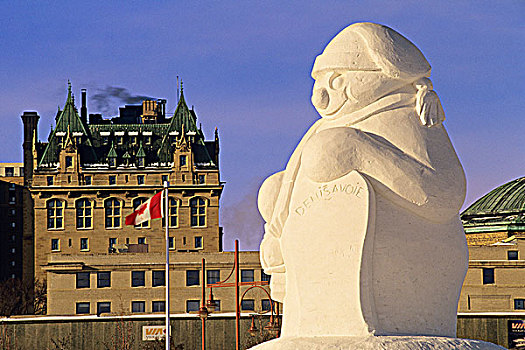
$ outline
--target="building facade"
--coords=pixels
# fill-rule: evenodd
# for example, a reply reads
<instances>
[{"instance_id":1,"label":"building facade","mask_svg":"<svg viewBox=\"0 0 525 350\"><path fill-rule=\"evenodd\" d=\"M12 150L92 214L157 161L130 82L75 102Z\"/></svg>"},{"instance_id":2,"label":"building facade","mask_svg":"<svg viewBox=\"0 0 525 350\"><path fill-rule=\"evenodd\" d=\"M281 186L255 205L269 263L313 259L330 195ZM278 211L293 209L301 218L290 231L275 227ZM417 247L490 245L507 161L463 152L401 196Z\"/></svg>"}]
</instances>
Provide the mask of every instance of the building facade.
<instances>
[{"instance_id":1,"label":"building facade","mask_svg":"<svg viewBox=\"0 0 525 350\"><path fill-rule=\"evenodd\" d=\"M0 238L3 243L0 247L0 281L10 278L15 279L21 279L22 275L23 257L22 253L23 213L23 199L24 195L23 178L23 172L24 168L22 163L0 163Z\"/></svg>"},{"instance_id":2,"label":"building facade","mask_svg":"<svg viewBox=\"0 0 525 350\"><path fill-rule=\"evenodd\" d=\"M460 298L459 307L459 312L502 312L525 311L525 177L509 182L493 190L475 202L461 214L469 248L469 267Z\"/></svg>"},{"instance_id":3,"label":"building facade","mask_svg":"<svg viewBox=\"0 0 525 350\"><path fill-rule=\"evenodd\" d=\"M119 313L160 311L164 287L154 281L161 278L162 263L165 259L165 220L154 220L135 226L125 226L125 216L162 189L165 182L169 182L167 221L170 233L169 245L173 261L173 286L176 290L170 303L176 311L192 311L192 302L187 308L186 300L195 300L200 295L192 285L185 285L178 274L185 274L184 269L193 270L203 254L213 254L213 260L232 255L222 252L222 229L219 225L219 200L223 189L219 169L219 138L216 128L213 140L205 140L203 132L197 125L197 117L193 108L189 110L182 91L175 112L171 117L165 115L166 100L143 101L142 105L130 105L120 108L120 116L105 120L100 114L87 114L87 92L82 89L82 106L79 114L69 85L65 106L56 113L56 125L51 131L47 142L38 142L37 130L39 115L35 112L24 112L22 118L24 125L24 183L28 190L26 205L28 224L24 226L24 272L27 279L48 280L48 314L58 314L114 312ZM257 259L249 258L246 263L255 271L261 268ZM135 279L142 279L142 285L134 286Z\"/></svg>"}]
</instances>

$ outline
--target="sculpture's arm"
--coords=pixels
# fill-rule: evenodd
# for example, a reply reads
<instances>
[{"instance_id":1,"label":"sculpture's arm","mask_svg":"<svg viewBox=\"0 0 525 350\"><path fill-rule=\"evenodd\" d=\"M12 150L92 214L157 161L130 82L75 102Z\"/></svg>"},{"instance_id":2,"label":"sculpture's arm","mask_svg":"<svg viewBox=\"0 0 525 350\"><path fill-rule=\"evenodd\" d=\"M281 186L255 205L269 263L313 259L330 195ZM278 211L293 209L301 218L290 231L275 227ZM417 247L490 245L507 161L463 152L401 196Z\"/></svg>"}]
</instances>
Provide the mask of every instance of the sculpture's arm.
<instances>
[{"instance_id":1,"label":"sculpture's arm","mask_svg":"<svg viewBox=\"0 0 525 350\"><path fill-rule=\"evenodd\" d=\"M260 246L260 261L265 273L272 275L270 286L272 299L282 302L285 295L285 268L280 245L280 240L273 235L265 233ZM260 188L258 196L258 207L262 217L266 222L270 221L272 216L282 183L284 172L283 170L267 178L263 183Z\"/></svg>"},{"instance_id":2,"label":"sculpture's arm","mask_svg":"<svg viewBox=\"0 0 525 350\"><path fill-rule=\"evenodd\" d=\"M408 210L431 221L446 222L457 214L464 200L465 188L464 174L443 126L436 126L428 129L429 144L433 146L428 150L432 168L428 167L405 153L377 135L370 134L354 128L340 127L324 130L312 136L305 147L301 159L301 168L308 177L317 182L325 182L333 180L355 170L367 175L378 192Z\"/></svg>"}]
</instances>

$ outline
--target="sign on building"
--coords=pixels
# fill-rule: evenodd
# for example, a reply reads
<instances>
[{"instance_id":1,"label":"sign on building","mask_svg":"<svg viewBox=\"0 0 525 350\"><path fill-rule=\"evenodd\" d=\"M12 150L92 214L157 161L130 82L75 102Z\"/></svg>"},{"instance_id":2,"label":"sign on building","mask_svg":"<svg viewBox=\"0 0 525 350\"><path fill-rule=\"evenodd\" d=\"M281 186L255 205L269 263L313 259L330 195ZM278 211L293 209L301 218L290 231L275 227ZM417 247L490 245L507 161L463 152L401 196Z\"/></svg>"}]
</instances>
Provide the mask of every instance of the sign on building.
<instances>
[{"instance_id":1,"label":"sign on building","mask_svg":"<svg viewBox=\"0 0 525 350\"><path fill-rule=\"evenodd\" d=\"M508 320L508 348L512 350L525 350L525 320Z\"/></svg>"},{"instance_id":2,"label":"sign on building","mask_svg":"<svg viewBox=\"0 0 525 350\"><path fill-rule=\"evenodd\" d=\"M165 333L166 327L164 326L159 325L157 326L143 326L142 331L142 340L145 341L150 341L154 340L163 339L165 338Z\"/></svg>"}]
</instances>

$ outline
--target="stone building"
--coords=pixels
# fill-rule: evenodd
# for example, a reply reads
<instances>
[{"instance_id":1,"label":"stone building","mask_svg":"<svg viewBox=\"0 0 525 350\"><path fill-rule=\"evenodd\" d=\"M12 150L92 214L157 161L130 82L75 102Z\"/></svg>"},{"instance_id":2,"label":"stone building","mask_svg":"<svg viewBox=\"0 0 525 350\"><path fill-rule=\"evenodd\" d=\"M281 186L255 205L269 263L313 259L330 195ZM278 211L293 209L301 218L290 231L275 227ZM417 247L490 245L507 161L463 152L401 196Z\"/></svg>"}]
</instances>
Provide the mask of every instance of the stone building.
<instances>
[{"instance_id":1,"label":"stone building","mask_svg":"<svg viewBox=\"0 0 525 350\"><path fill-rule=\"evenodd\" d=\"M56 113L56 123L46 142L39 142L37 134L38 116L36 112L24 112L24 180L28 191L26 224L24 228L25 277L48 281L48 314L149 312L163 310L163 288L159 288L163 279L162 264L165 259L165 230L161 219L134 226L124 226L124 217L161 189L165 181L170 183L167 215L170 232L169 246L172 253L173 286L182 290L172 294L170 305L174 311L193 311L194 304L186 302L200 298L199 288L194 287L195 280L188 285L181 276L200 265L203 254L212 258L211 265L232 255L222 252L222 229L219 225L219 200L223 189L219 169L219 138L216 128L213 140L207 141L197 122L195 110L188 108L182 91L175 112L170 118L165 114L166 100L143 101L142 105L130 105L120 108L120 116L105 120L100 114L87 114L87 93L82 89L82 106L79 114L69 85L65 106ZM247 253L242 255L243 267L260 277L258 257Z\"/></svg>"},{"instance_id":2,"label":"stone building","mask_svg":"<svg viewBox=\"0 0 525 350\"><path fill-rule=\"evenodd\" d=\"M23 262L22 257L23 200L24 193L23 180L23 163L0 163L0 238L3 243L0 247L0 280L11 278L21 279Z\"/></svg>"},{"instance_id":3,"label":"stone building","mask_svg":"<svg viewBox=\"0 0 525 350\"><path fill-rule=\"evenodd\" d=\"M479 199L463 212L461 216L465 230L469 247L469 267L460 298L459 307L459 312L498 312L521 311L525 310L525 176L498 187Z\"/></svg>"}]
</instances>

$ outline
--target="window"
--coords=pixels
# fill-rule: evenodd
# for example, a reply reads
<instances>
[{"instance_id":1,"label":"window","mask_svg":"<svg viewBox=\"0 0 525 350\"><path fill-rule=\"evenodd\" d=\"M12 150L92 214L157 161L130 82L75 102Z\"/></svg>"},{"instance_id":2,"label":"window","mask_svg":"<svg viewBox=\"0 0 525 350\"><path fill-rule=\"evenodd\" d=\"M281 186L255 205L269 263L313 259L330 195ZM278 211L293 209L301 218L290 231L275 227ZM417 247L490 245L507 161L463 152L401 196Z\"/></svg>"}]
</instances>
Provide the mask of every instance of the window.
<instances>
[{"instance_id":1,"label":"window","mask_svg":"<svg viewBox=\"0 0 525 350\"><path fill-rule=\"evenodd\" d=\"M76 213L77 229L92 229L92 202L86 199L79 199L76 203Z\"/></svg>"},{"instance_id":2,"label":"window","mask_svg":"<svg viewBox=\"0 0 525 350\"><path fill-rule=\"evenodd\" d=\"M491 284L495 283L494 274L494 268L483 268L483 284Z\"/></svg>"},{"instance_id":3,"label":"window","mask_svg":"<svg viewBox=\"0 0 525 350\"><path fill-rule=\"evenodd\" d=\"M103 145L107 145L109 142L109 137L107 136L103 136L102 139L102 143Z\"/></svg>"},{"instance_id":4,"label":"window","mask_svg":"<svg viewBox=\"0 0 525 350\"><path fill-rule=\"evenodd\" d=\"M195 197L190 200L191 226L198 227L206 226L206 202L203 198L199 197Z\"/></svg>"},{"instance_id":5,"label":"window","mask_svg":"<svg viewBox=\"0 0 525 350\"><path fill-rule=\"evenodd\" d=\"M90 312L90 303L88 302L78 302L80 303L76 303L76 314L89 314Z\"/></svg>"},{"instance_id":6,"label":"window","mask_svg":"<svg viewBox=\"0 0 525 350\"><path fill-rule=\"evenodd\" d=\"M525 310L525 299L514 299L514 309L517 310Z\"/></svg>"},{"instance_id":7,"label":"window","mask_svg":"<svg viewBox=\"0 0 525 350\"><path fill-rule=\"evenodd\" d=\"M65 159L66 167L69 168L73 166L73 158L70 156L66 156Z\"/></svg>"},{"instance_id":8,"label":"window","mask_svg":"<svg viewBox=\"0 0 525 350\"><path fill-rule=\"evenodd\" d=\"M16 223L14 222L12 222L11 225L12 228L15 228L16 227Z\"/></svg>"},{"instance_id":9,"label":"window","mask_svg":"<svg viewBox=\"0 0 525 350\"><path fill-rule=\"evenodd\" d=\"M90 273L88 272L77 272L76 275L76 288L90 288Z\"/></svg>"},{"instance_id":10,"label":"window","mask_svg":"<svg viewBox=\"0 0 525 350\"><path fill-rule=\"evenodd\" d=\"M139 206L147 201L147 199L143 198L137 198L133 200L133 210L137 210L137 209ZM148 228L149 226L150 221L149 220L137 225L135 225L135 228Z\"/></svg>"},{"instance_id":11,"label":"window","mask_svg":"<svg viewBox=\"0 0 525 350\"><path fill-rule=\"evenodd\" d=\"M105 228L120 228L121 224L121 202L118 200L113 198L105 201Z\"/></svg>"},{"instance_id":12,"label":"window","mask_svg":"<svg viewBox=\"0 0 525 350\"><path fill-rule=\"evenodd\" d=\"M254 311L254 309L255 301L252 299L243 299L241 303L241 310Z\"/></svg>"},{"instance_id":13,"label":"window","mask_svg":"<svg viewBox=\"0 0 525 350\"><path fill-rule=\"evenodd\" d=\"M170 250L175 249L174 241L174 237L169 237L168 243L169 247Z\"/></svg>"},{"instance_id":14,"label":"window","mask_svg":"<svg viewBox=\"0 0 525 350\"><path fill-rule=\"evenodd\" d=\"M109 167L116 167L116 159L114 157L110 157L109 160ZM111 177L113 176L110 176L110 183L111 181Z\"/></svg>"},{"instance_id":15,"label":"window","mask_svg":"<svg viewBox=\"0 0 525 350\"><path fill-rule=\"evenodd\" d=\"M171 228L178 227L178 216L179 200L178 200L174 198L169 198L168 205L169 203L169 227Z\"/></svg>"},{"instance_id":16,"label":"window","mask_svg":"<svg viewBox=\"0 0 525 350\"><path fill-rule=\"evenodd\" d=\"M14 167L6 167L5 170L5 176L8 177L13 177L14 175Z\"/></svg>"},{"instance_id":17,"label":"window","mask_svg":"<svg viewBox=\"0 0 525 350\"><path fill-rule=\"evenodd\" d=\"M54 182L54 177L52 176L47 176L47 186L52 186Z\"/></svg>"},{"instance_id":18,"label":"window","mask_svg":"<svg viewBox=\"0 0 525 350\"><path fill-rule=\"evenodd\" d=\"M122 145L123 144L123 140L124 140L123 136L117 136L116 139L117 139L117 143L118 145Z\"/></svg>"},{"instance_id":19,"label":"window","mask_svg":"<svg viewBox=\"0 0 525 350\"><path fill-rule=\"evenodd\" d=\"M186 273L186 285L189 286L199 285L200 283L200 271L198 270L187 270Z\"/></svg>"},{"instance_id":20,"label":"window","mask_svg":"<svg viewBox=\"0 0 525 350\"><path fill-rule=\"evenodd\" d=\"M203 247L203 238L199 236L195 237L194 238L195 248L198 249L202 249Z\"/></svg>"},{"instance_id":21,"label":"window","mask_svg":"<svg viewBox=\"0 0 525 350\"><path fill-rule=\"evenodd\" d=\"M52 239L51 242L51 250L54 251L58 251L60 250L59 243L59 239Z\"/></svg>"},{"instance_id":22,"label":"window","mask_svg":"<svg viewBox=\"0 0 525 350\"><path fill-rule=\"evenodd\" d=\"M47 202L47 221L48 219L47 228L50 229L63 229L63 202L56 199L52 199Z\"/></svg>"},{"instance_id":23,"label":"window","mask_svg":"<svg viewBox=\"0 0 525 350\"><path fill-rule=\"evenodd\" d=\"M241 282L253 282L254 280L254 270L252 269L242 269L241 272Z\"/></svg>"},{"instance_id":24,"label":"window","mask_svg":"<svg viewBox=\"0 0 525 350\"><path fill-rule=\"evenodd\" d=\"M82 136L77 136L76 139L76 144L79 145L82 143Z\"/></svg>"},{"instance_id":25,"label":"window","mask_svg":"<svg viewBox=\"0 0 525 350\"><path fill-rule=\"evenodd\" d=\"M207 284L212 284L216 283L220 281L220 270L208 270L206 271L207 275Z\"/></svg>"},{"instance_id":26,"label":"window","mask_svg":"<svg viewBox=\"0 0 525 350\"><path fill-rule=\"evenodd\" d=\"M198 300L187 300L186 303L186 312L188 313L192 312L199 311L200 305L200 301Z\"/></svg>"},{"instance_id":27,"label":"window","mask_svg":"<svg viewBox=\"0 0 525 350\"><path fill-rule=\"evenodd\" d=\"M145 312L145 301L132 301L132 312L134 313L138 313Z\"/></svg>"},{"instance_id":28,"label":"window","mask_svg":"<svg viewBox=\"0 0 525 350\"><path fill-rule=\"evenodd\" d=\"M144 167L144 158L142 157L138 157L137 160L137 166L140 167Z\"/></svg>"},{"instance_id":29,"label":"window","mask_svg":"<svg viewBox=\"0 0 525 350\"><path fill-rule=\"evenodd\" d=\"M109 238L109 247L112 248L113 248L113 246L117 244L117 238Z\"/></svg>"},{"instance_id":30,"label":"window","mask_svg":"<svg viewBox=\"0 0 525 350\"><path fill-rule=\"evenodd\" d=\"M151 136L147 136L145 139L145 143L146 145L150 145L152 140Z\"/></svg>"},{"instance_id":31,"label":"window","mask_svg":"<svg viewBox=\"0 0 525 350\"><path fill-rule=\"evenodd\" d=\"M97 315L99 315L103 313L110 313L111 311L111 303L109 302L98 302L97 305Z\"/></svg>"},{"instance_id":32,"label":"window","mask_svg":"<svg viewBox=\"0 0 525 350\"><path fill-rule=\"evenodd\" d=\"M88 238L80 238L80 250L83 251L88 251L89 249L89 247Z\"/></svg>"},{"instance_id":33,"label":"window","mask_svg":"<svg viewBox=\"0 0 525 350\"><path fill-rule=\"evenodd\" d=\"M102 288L111 287L111 272L98 272L97 275L97 288Z\"/></svg>"},{"instance_id":34,"label":"window","mask_svg":"<svg viewBox=\"0 0 525 350\"><path fill-rule=\"evenodd\" d=\"M165 312L165 302L163 301L153 301L152 304L152 312Z\"/></svg>"},{"instance_id":35,"label":"window","mask_svg":"<svg viewBox=\"0 0 525 350\"><path fill-rule=\"evenodd\" d=\"M91 176L85 176L85 185L90 185L92 184L92 180Z\"/></svg>"},{"instance_id":36,"label":"window","mask_svg":"<svg viewBox=\"0 0 525 350\"><path fill-rule=\"evenodd\" d=\"M138 175L137 178L137 184L140 185L144 185L145 181L145 179L144 175Z\"/></svg>"},{"instance_id":37,"label":"window","mask_svg":"<svg viewBox=\"0 0 525 350\"><path fill-rule=\"evenodd\" d=\"M518 251L509 251L507 252L508 260L518 260Z\"/></svg>"},{"instance_id":38,"label":"window","mask_svg":"<svg viewBox=\"0 0 525 350\"><path fill-rule=\"evenodd\" d=\"M116 177L115 175L111 175L108 177L108 181L109 185L115 185L116 183Z\"/></svg>"},{"instance_id":39,"label":"window","mask_svg":"<svg viewBox=\"0 0 525 350\"><path fill-rule=\"evenodd\" d=\"M9 204L15 204L16 200L16 196L12 195L11 195L9 200Z\"/></svg>"},{"instance_id":40,"label":"window","mask_svg":"<svg viewBox=\"0 0 525 350\"><path fill-rule=\"evenodd\" d=\"M203 174L199 175L198 176L198 183L201 184L205 184L205 175L201 175Z\"/></svg>"},{"instance_id":41,"label":"window","mask_svg":"<svg viewBox=\"0 0 525 350\"><path fill-rule=\"evenodd\" d=\"M180 155L179 158L180 162L180 166L185 166L187 162L187 156L185 155Z\"/></svg>"},{"instance_id":42,"label":"window","mask_svg":"<svg viewBox=\"0 0 525 350\"><path fill-rule=\"evenodd\" d=\"M271 310L271 301L268 299L265 299L261 300L261 310L263 311L267 311Z\"/></svg>"},{"instance_id":43,"label":"window","mask_svg":"<svg viewBox=\"0 0 525 350\"><path fill-rule=\"evenodd\" d=\"M164 286L165 284L165 271L152 271L152 286L155 287L160 286Z\"/></svg>"},{"instance_id":44,"label":"window","mask_svg":"<svg viewBox=\"0 0 525 350\"><path fill-rule=\"evenodd\" d=\"M131 144L136 145L137 143L137 136L131 136Z\"/></svg>"},{"instance_id":45,"label":"window","mask_svg":"<svg viewBox=\"0 0 525 350\"><path fill-rule=\"evenodd\" d=\"M137 243L140 244L146 244L145 239L147 238L143 237L139 237L137 240Z\"/></svg>"},{"instance_id":46,"label":"window","mask_svg":"<svg viewBox=\"0 0 525 350\"><path fill-rule=\"evenodd\" d=\"M132 287L136 287L145 286L145 271L132 271Z\"/></svg>"},{"instance_id":47,"label":"window","mask_svg":"<svg viewBox=\"0 0 525 350\"><path fill-rule=\"evenodd\" d=\"M264 270L261 270L261 281L265 281L270 282L271 276L272 275L269 275L265 273L264 274Z\"/></svg>"},{"instance_id":48,"label":"window","mask_svg":"<svg viewBox=\"0 0 525 350\"><path fill-rule=\"evenodd\" d=\"M24 167L20 167L19 170L19 176L24 176Z\"/></svg>"},{"instance_id":49,"label":"window","mask_svg":"<svg viewBox=\"0 0 525 350\"><path fill-rule=\"evenodd\" d=\"M164 183L169 181L169 176L167 175L162 175L162 184L164 184Z\"/></svg>"},{"instance_id":50,"label":"window","mask_svg":"<svg viewBox=\"0 0 525 350\"><path fill-rule=\"evenodd\" d=\"M15 215L16 214L16 210L14 209L10 209L10 215Z\"/></svg>"}]
</instances>

